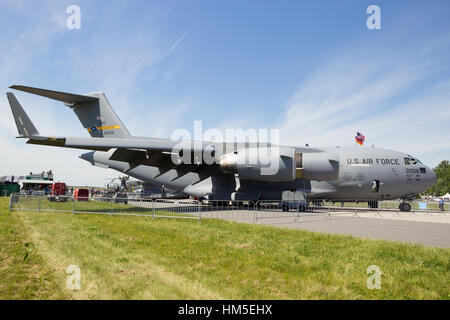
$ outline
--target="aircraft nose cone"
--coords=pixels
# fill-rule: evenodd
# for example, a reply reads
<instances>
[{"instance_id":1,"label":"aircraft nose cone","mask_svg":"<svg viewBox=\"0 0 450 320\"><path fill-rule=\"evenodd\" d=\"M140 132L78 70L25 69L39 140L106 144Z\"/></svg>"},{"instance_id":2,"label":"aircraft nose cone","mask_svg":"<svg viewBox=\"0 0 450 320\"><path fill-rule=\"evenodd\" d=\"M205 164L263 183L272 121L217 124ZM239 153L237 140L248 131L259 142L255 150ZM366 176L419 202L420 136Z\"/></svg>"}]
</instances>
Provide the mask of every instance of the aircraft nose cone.
<instances>
[{"instance_id":1,"label":"aircraft nose cone","mask_svg":"<svg viewBox=\"0 0 450 320\"><path fill-rule=\"evenodd\" d=\"M91 151L93 152L88 152L81 155L78 157L89 162L93 165L95 164L94 157L94 155L95 151Z\"/></svg>"},{"instance_id":2,"label":"aircraft nose cone","mask_svg":"<svg viewBox=\"0 0 450 320\"><path fill-rule=\"evenodd\" d=\"M437 177L433 169L429 168L430 167L425 167L426 171L426 173L422 178L422 186L426 189L422 191L424 191L428 190L430 188L436 183L437 179Z\"/></svg>"},{"instance_id":3,"label":"aircraft nose cone","mask_svg":"<svg viewBox=\"0 0 450 320\"><path fill-rule=\"evenodd\" d=\"M429 173L429 175L430 187L434 185L437 181L437 176L434 171L433 169L429 168L427 168L427 170Z\"/></svg>"}]
</instances>

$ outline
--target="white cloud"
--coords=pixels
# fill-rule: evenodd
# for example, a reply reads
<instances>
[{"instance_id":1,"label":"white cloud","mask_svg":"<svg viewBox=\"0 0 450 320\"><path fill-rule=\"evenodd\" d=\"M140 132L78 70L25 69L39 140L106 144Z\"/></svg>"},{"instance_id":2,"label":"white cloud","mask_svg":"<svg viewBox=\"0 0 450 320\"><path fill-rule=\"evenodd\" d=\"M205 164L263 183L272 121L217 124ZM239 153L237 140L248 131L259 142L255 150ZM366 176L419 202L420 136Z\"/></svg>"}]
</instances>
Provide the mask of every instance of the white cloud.
<instances>
[{"instance_id":1,"label":"white cloud","mask_svg":"<svg viewBox=\"0 0 450 320\"><path fill-rule=\"evenodd\" d=\"M294 145L302 145L306 143L316 146L354 145L354 136L358 130L366 136L366 144L390 149L394 149L415 154L418 158L433 166L450 157L450 77L443 81L433 75L445 66L448 61L444 58L429 57L434 52L430 46L426 46L427 55L423 52L388 54L361 59L365 55L352 54L343 58L339 58L323 67L301 84L290 100L286 109L280 126L282 141ZM444 45L440 41L439 48Z\"/></svg>"},{"instance_id":2,"label":"white cloud","mask_svg":"<svg viewBox=\"0 0 450 320\"><path fill-rule=\"evenodd\" d=\"M105 178L117 176L117 172L94 167L89 163L77 157L87 151L29 145L25 145L26 140L16 140L17 130L6 97L3 93L0 99L0 158L1 170L0 175L22 175L31 171L36 172L52 169L55 174L55 178L73 185L82 185L103 186ZM64 3L50 1L37 4L30 1L22 5L12 1L6 1L0 5L11 6L8 10L13 9L25 19L27 24L18 24L16 28L8 29L0 46L0 68L2 72L0 76L0 86L6 88L12 84L26 84L33 70L33 62L35 58L47 50L52 50L54 42L62 33L67 32L65 28L65 20L66 16ZM27 94L14 92L22 105L40 132L46 134L73 136L87 136L72 111L61 103ZM103 63L97 65L98 69L93 68L94 61L87 72L99 74L107 69L111 73L104 73L105 79L114 85L117 92L123 92L130 88L120 86L125 83L133 84L133 79L140 65L120 64L120 68L107 68L114 65L115 60L120 54L110 54L108 59L95 58ZM147 59L142 52L142 59L135 56L137 62ZM31 8L39 7L39 11L36 15ZM122 62L126 60L127 56L123 55ZM21 79L26 79L24 83L20 83Z\"/></svg>"}]
</instances>

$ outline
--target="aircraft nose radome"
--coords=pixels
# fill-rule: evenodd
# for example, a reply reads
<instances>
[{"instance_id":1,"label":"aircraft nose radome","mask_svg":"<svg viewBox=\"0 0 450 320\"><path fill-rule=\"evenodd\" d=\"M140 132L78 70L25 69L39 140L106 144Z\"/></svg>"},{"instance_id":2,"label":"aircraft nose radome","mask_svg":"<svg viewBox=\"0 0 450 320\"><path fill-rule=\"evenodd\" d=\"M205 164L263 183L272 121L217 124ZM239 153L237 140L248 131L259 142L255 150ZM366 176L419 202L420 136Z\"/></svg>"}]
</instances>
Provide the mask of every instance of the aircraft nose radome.
<instances>
[{"instance_id":1,"label":"aircraft nose radome","mask_svg":"<svg viewBox=\"0 0 450 320\"><path fill-rule=\"evenodd\" d=\"M428 171L430 176L430 187L434 185L437 181L437 175L435 173L433 169L429 168L428 167Z\"/></svg>"},{"instance_id":2,"label":"aircraft nose radome","mask_svg":"<svg viewBox=\"0 0 450 320\"><path fill-rule=\"evenodd\" d=\"M89 162L93 165L95 164L94 157L94 155L95 151L91 151L93 152L88 152L81 155L78 157Z\"/></svg>"},{"instance_id":3,"label":"aircraft nose radome","mask_svg":"<svg viewBox=\"0 0 450 320\"><path fill-rule=\"evenodd\" d=\"M431 188L436 182L437 181L437 177L433 169L426 167L426 175L422 178L423 184L423 186L427 189Z\"/></svg>"}]
</instances>

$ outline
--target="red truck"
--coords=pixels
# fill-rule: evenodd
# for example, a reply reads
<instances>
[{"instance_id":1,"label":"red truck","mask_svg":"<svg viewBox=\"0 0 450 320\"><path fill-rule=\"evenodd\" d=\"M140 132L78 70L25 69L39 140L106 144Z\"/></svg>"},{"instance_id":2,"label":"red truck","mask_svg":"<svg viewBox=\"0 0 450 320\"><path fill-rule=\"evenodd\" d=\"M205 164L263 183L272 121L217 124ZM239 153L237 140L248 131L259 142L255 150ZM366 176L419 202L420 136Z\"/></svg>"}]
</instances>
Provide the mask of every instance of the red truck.
<instances>
[{"instance_id":1,"label":"red truck","mask_svg":"<svg viewBox=\"0 0 450 320\"><path fill-rule=\"evenodd\" d=\"M63 202L67 201L66 192L66 185L67 184L58 182L59 183L53 183L52 188L51 195L48 197L49 201L59 201Z\"/></svg>"},{"instance_id":2,"label":"red truck","mask_svg":"<svg viewBox=\"0 0 450 320\"><path fill-rule=\"evenodd\" d=\"M76 189L74 193L74 200L77 201L88 201L89 199L89 191L90 190L86 189L78 188L80 189Z\"/></svg>"}]
</instances>

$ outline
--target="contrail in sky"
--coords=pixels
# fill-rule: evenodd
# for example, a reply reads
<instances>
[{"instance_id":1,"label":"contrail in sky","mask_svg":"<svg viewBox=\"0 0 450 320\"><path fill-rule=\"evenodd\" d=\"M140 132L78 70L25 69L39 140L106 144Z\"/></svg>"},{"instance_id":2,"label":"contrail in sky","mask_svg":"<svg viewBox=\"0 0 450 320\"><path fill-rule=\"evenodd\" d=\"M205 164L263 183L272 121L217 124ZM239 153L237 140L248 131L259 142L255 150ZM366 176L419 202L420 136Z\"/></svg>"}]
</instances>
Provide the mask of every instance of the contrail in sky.
<instances>
[{"instance_id":1,"label":"contrail in sky","mask_svg":"<svg viewBox=\"0 0 450 320\"><path fill-rule=\"evenodd\" d=\"M190 31L191 30L188 30L170 47L169 51L173 50L185 37Z\"/></svg>"}]
</instances>

